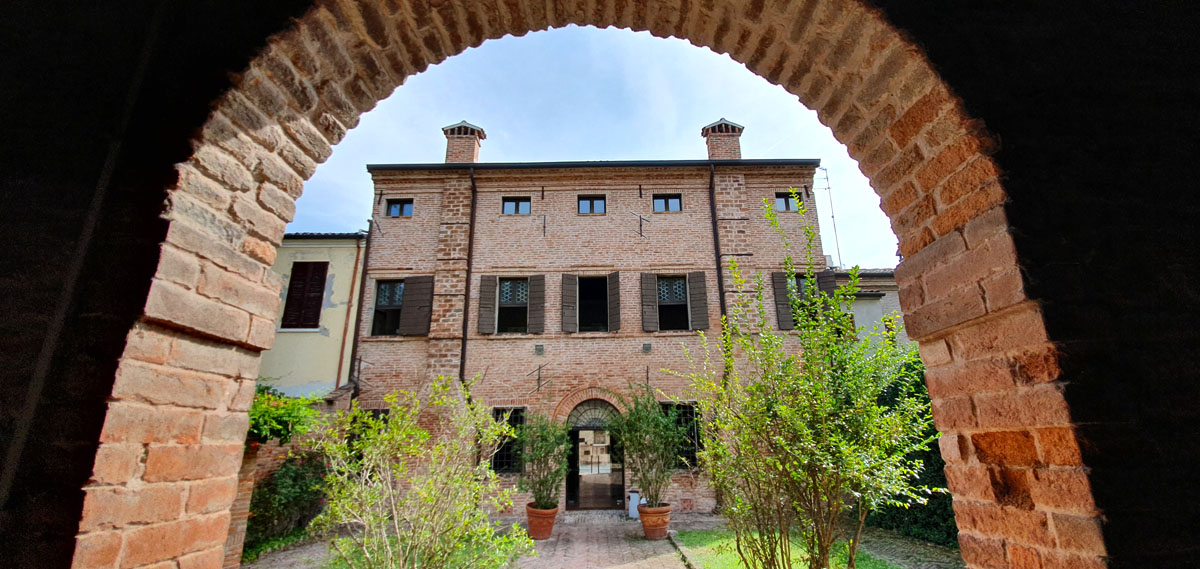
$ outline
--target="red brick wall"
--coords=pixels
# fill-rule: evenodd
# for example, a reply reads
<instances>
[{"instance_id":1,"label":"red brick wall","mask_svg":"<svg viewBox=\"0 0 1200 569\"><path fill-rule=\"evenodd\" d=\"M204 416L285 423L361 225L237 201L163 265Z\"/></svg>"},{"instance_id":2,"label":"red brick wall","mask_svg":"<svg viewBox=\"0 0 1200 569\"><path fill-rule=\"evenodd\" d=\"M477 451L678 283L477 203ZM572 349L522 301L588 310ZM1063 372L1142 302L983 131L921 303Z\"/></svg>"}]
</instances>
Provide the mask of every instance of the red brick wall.
<instances>
[{"instance_id":1,"label":"red brick wall","mask_svg":"<svg viewBox=\"0 0 1200 569\"><path fill-rule=\"evenodd\" d=\"M1033 555L1043 562L1096 566L1106 550L1098 538L1076 539L1074 531L1099 521L1081 464L1024 463L1020 456L988 451L989 436L1033 437L1039 458L1073 456L1079 450L1041 308L1026 297L1013 255L976 259L1012 248L1003 204L1010 198L988 153L996 148L918 49L876 11L856 2L761 3L730 0L715 5L689 4L679 10L644 10L642 5L459 4L451 2L432 12L418 3L329 2L313 8L241 71L232 87L214 106L175 182L156 180L145 187L168 187L167 232L156 274L113 386L107 420L116 425L133 406L142 410L150 423L201 413L204 430L171 431L168 440L140 434L105 439L96 454L77 542L76 567L134 566L214 554L228 522L228 507L186 507L182 501L200 486L227 483L237 472L244 417L241 393L251 393L257 352L269 347L280 285L268 269L290 210L281 194L296 198L303 183L364 112L409 76L484 39L572 22L650 30L659 36L674 35L729 55L799 97L847 146L881 198L906 259L898 273L910 335L919 341L936 377L940 367L951 390L935 395L934 415L963 466L987 468L990 494L963 483L953 484L966 557L973 566L1015 565ZM449 338L460 302L450 293L438 299L426 375L457 370L457 341ZM434 269L443 283L461 269L462 230L440 228ZM146 345L201 346L215 354L198 361ZM510 265L488 268L518 274L534 268ZM923 277L942 266L950 267L935 278ZM179 499L158 501L158 491Z\"/></svg>"},{"instance_id":2,"label":"red brick wall","mask_svg":"<svg viewBox=\"0 0 1200 569\"><path fill-rule=\"evenodd\" d=\"M490 405L519 405L550 414L566 396L595 386L624 392L630 382L649 381L668 396L686 398L687 381L662 371L689 369L679 344L684 343L696 354L702 348L694 332L642 332L639 273L679 274L705 271L710 329L716 331L720 316L708 188L710 173L705 167L475 171L477 196L467 354L466 377L481 376L473 394ZM375 280L436 272L432 337L371 338L371 318L363 318L360 354L367 364L361 375L370 389L361 396L365 404L381 405L382 395L394 389L418 390L437 374L457 376L462 320L461 303L470 214L470 185L464 172L435 173L376 170L377 218L383 220L371 246L365 307L372 306ZM775 193L812 185L813 167L720 167L714 178L723 253L736 255L749 270L780 267L784 253L777 235L763 218L760 207L764 199L773 207ZM546 275L545 332L541 334L478 334L479 279L484 275L525 276L535 274ZM604 275L621 271L621 324L619 332L563 333L561 317L561 274ZM684 476L673 493L693 508L713 508L712 490ZM802 225L816 224L817 214L813 206L804 217L782 212L781 223L793 241L793 254L803 256ZM387 199L412 196L417 204L412 218L396 221L381 216ZM657 193L682 194L681 212L653 213L652 196ZM605 215L578 215L577 198L581 195L605 195ZM501 198L509 196L531 197L530 215L501 215ZM536 375L527 375L543 363L543 387L538 391ZM429 193L430 186L443 188L441 199ZM534 344L544 345L544 356L534 356ZM646 217L639 236L636 213ZM818 241L812 255L824 263ZM642 343L652 344L651 353L642 352ZM429 243L438 223L436 244Z\"/></svg>"}]
</instances>

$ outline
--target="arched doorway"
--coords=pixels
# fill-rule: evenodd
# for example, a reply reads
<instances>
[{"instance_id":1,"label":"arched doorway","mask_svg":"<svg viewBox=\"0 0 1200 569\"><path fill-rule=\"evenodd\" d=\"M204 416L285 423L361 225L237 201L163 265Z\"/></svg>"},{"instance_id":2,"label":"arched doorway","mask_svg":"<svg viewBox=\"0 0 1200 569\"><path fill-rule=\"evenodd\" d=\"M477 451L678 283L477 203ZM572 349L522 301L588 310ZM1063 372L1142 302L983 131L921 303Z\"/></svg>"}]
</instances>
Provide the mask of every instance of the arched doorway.
<instances>
[{"instance_id":1,"label":"arched doorway","mask_svg":"<svg viewBox=\"0 0 1200 569\"><path fill-rule=\"evenodd\" d=\"M566 509L621 509L624 505L624 474L623 463L618 447L607 429L619 412L611 403L602 399L589 399L578 404L568 416L566 423L570 429L572 443L569 457L566 493Z\"/></svg>"},{"instance_id":2,"label":"arched doorway","mask_svg":"<svg viewBox=\"0 0 1200 569\"><path fill-rule=\"evenodd\" d=\"M80 246L92 268L119 263L123 271L60 271L50 262L76 238L46 229L60 220L13 208L22 218L41 220L24 243L42 242L36 271L66 291L61 302L27 302L69 315L104 316L110 328L66 325L61 338L100 338L118 346L92 361L68 341L45 349L30 377L28 423L14 447L55 459L12 461L17 487L51 479L76 494L59 507L45 507L49 491L4 508L22 523L28 551L60 550L83 505L78 489L92 471L119 490L126 511L144 511L152 497L141 485L140 458L165 446L162 456L203 455L214 468L179 480L185 491L228 481L240 443L236 428L221 442L209 435L121 432L116 421L137 411L156 421L185 412L160 384L188 382L233 395L206 412L206 422L241 422L261 349L270 342L261 319L245 316L259 294L212 296L176 282L216 259L241 275L244 292L270 292L274 285L253 280L278 244L251 207L234 214L184 199L279 175L280 158L303 180L345 128L404 77L488 37L574 22L646 29L723 50L816 108L867 169L908 252L905 313L927 329L921 339L947 458L967 555L975 565L994 566L993 559L1098 563L1107 543L1115 556L1187 549L1185 536L1162 541L1139 539L1145 528L1182 527L1196 515L1177 499L1194 453L1175 449L1191 412L1165 403L1192 401L1190 383L1153 378L1178 376L1195 334L1162 305L1194 303L1193 264L1162 261L1191 258L1192 225L1175 223L1194 212L1192 195L1175 202L1161 188L1179 188L1191 146L1165 133L1196 133L1185 97L1158 100L1145 96L1161 86L1191 87L1162 56L1160 65L1141 65L1147 54L1197 51L1175 30L1190 20L1148 10L1077 17L1062 3L1000 11L974 5L926 7L918 3L748 2L633 3L629 2L341 2L323 2L308 17L261 32L244 54L272 46L251 66L242 53L197 62L156 47L152 81L177 76L239 77L197 141L176 185L161 179L162 155L147 156L148 146L178 149L202 123L217 86L156 98L154 138L137 130L117 172L141 174L121 197L138 206L108 205L94 211L116 229ZM218 501L215 506L80 529L78 565L112 566L107 554L169 523L220 525L228 514ZM991 165L944 137L979 117L1005 138L1003 193L994 179L963 185ZM56 145L20 142L60 172L73 162L100 171L96 160L60 150L57 141L87 138L39 127ZM39 77L27 81L52 117L98 117L87 133L109 133L107 113L65 113ZM90 193L65 195L58 184L44 184L48 212L87 212ZM112 81L65 82L52 91L94 99L101 83L123 84L127 73L112 73ZM994 226L1007 239L1010 219L1020 237L1019 249L987 247L980 229ZM59 336L59 320L43 336L40 317L28 317L19 336L35 344ZM154 224L137 243L151 242L153 255L119 246L127 227ZM69 32L58 39L88 43L86 51L107 56L120 44ZM969 113L926 87L944 81L968 102ZM208 542L154 553L168 559L212 551ZM163 187L177 191L168 222L157 221ZM111 426L102 438L100 420L81 425L61 418L106 413ZM199 9L223 26L242 21L230 9ZM1138 171L1146 194L1130 201L1125 173ZM1114 279L1112 273L1142 275L1147 265L1167 267L1148 278ZM1102 540L1091 487L1108 519ZM72 306L70 292L76 282L92 285ZM143 28L121 24L118 36L136 39ZM881 132L896 144L882 151L871 144ZM79 66L30 67L54 76ZM96 308L98 297L137 306ZM88 488L95 505L116 494ZM71 19L46 11L56 31ZM1147 223L1150 209L1165 213L1163 223ZM68 400L83 385L101 392ZM42 49L48 62L69 49ZM300 70L279 57L299 53ZM38 295L51 288L26 275ZM175 19L199 31L196 17ZM225 29L206 35L230 43ZM1059 346L1069 355L1059 373ZM984 278L973 268L1001 269ZM936 181L953 169L953 182ZM255 152L230 155L238 146Z\"/></svg>"}]
</instances>

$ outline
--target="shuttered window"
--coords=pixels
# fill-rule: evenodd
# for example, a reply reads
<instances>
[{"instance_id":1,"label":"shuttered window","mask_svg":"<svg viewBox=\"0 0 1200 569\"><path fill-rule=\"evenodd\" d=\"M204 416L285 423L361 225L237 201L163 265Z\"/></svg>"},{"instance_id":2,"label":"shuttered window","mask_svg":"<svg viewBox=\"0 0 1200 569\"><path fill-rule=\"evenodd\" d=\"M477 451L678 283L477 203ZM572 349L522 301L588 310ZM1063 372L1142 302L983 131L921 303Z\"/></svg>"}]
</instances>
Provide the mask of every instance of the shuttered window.
<instances>
[{"instance_id":1,"label":"shuttered window","mask_svg":"<svg viewBox=\"0 0 1200 569\"><path fill-rule=\"evenodd\" d=\"M781 271L771 273L773 294L775 303L778 326L779 330L789 330L794 328L795 324L789 302L789 293L786 273ZM818 290L824 294L832 296L836 288L836 274L831 268L816 274L816 282ZM802 300L807 293L805 276L797 276L792 284L795 295Z\"/></svg>"},{"instance_id":2,"label":"shuttered window","mask_svg":"<svg viewBox=\"0 0 1200 569\"><path fill-rule=\"evenodd\" d=\"M620 330L620 271L605 276L593 277L584 277L571 274L562 274L562 323L564 332L613 331Z\"/></svg>"},{"instance_id":3,"label":"shuttered window","mask_svg":"<svg viewBox=\"0 0 1200 569\"><path fill-rule=\"evenodd\" d=\"M688 321L689 317L687 302L687 282L685 277L679 276L658 276L656 293L657 297L659 330L685 330L689 329Z\"/></svg>"},{"instance_id":4,"label":"shuttered window","mask_svg":"<svg viewBox=\"0 0 1200 569\"><path fill-rule=\"evenodd\" d=\"M402 280L384 280L376 282L375 308L373 313L372 336L407 335L428 335L432 308L433 276L415 276Z\"/></svg>"},{"instance_id":5,"label":"shuttered window","mask_svg":"<svg viewBox=\"0 0 1200 569\"><path fill-rule=\"evenodd\" d=\"M405 284L404 280L389 280L387 281L377 281L376 287L375 306L372 327L372 336L400 335L400 322L403 304Z\"/></svg>"},{"instance_id":6,"label":"shuttered window","mask_svg":"<svg viewBox=\"0 0 1200 569\"><path fill-rule=\"evenodd\" d=\"M320 327L320 315L328 269L328 262L293 262L281 324L282 329L312 329Z\"/></svg>"},{"instance_id":7,"label":"shuttered window","mask_svg":"<svg viewBox=\"0 0 1200 569\"><path fill-rule=\"evenodd\" d=\"M671 330L701 330L709 327L705 271L695 271L683 276L672 276L643 273L641 277L643 331Z\"/></svg>"},{"instance_id":8,"label":"shuttered window","mask_svg":"<svg viewBox=\"0 0 1200 569\"><path fill-rule=\"evenodd\" d=\"M490 275L483 275L480 284L479 321L478 331L482 334L505 333L544 333L545 278L543 274L519 278L500 278Z\"/></svg>"},{"instance_id":9,"label":"shuttered window","mask_svg":"<svg viewBox=\"0 0 1200 569\"><path fill-rule=\"evenodd\" d=\"M580 332L595 331L608 331L608 297L607 277L601 277L579 277L578 282L579 324L578 328Z\"/></svg>"}]
</instances>

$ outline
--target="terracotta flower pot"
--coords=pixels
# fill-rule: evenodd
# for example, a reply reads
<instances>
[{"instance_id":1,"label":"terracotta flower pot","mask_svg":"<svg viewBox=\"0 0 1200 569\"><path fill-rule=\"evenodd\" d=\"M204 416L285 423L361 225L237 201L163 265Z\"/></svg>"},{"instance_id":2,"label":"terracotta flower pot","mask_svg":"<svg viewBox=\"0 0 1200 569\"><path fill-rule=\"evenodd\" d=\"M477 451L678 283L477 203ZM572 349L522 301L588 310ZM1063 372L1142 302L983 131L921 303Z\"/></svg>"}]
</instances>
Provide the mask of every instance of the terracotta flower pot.
<instances>
[{"instance_id":1,"label":"terracotta flower pot","mask_svg":"<svg viewBox=\"0 0 1200 569\"><path fill-rule=\"evenodd\" d=\"M637 508L642 525L645 538L649 540L661 540L667 537L668 529L670 520L671 504L664 504L658 507L649 507L643 504L639 504Z\"/></svg>"},{"instance_id":2,"label":"terracotta flower pot","mask_svg":"<svg viewBox=\"0 0 1200 569\"><path fill-rule=\"evenodd\" d=\"M538 540L543 540L548 539L551 535L556 516L558 511L558 507L546 510L533 508L533 502L526 504L526 510L528 525L528 533L531 539Z\"/></svg>"}]
</instances>

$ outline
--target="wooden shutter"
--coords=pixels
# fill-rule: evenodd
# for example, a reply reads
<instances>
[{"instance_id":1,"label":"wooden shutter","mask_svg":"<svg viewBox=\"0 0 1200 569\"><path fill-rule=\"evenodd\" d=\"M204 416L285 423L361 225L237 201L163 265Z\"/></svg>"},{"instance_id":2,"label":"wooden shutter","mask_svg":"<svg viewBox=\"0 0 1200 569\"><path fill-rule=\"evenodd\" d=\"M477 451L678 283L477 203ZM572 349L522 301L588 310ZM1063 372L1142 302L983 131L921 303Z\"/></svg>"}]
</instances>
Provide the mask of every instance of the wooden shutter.
<instances>
[{"instance_id":1,"label":"wooden shutter","mask_svg":"<svg viewBox=\"0 0 1200 569\"><path fill-rule=\"evenodd\" d=\"M620 272L609 273L607 283L608 311L608 331L616 331L620 330L620 320L621 316L620 301Z\"/></svg>"},{"instance_id":2,"label":"wooden shutter","mask_svg":"<svg viewBox=\"0 0 1200 569\"><path fill-rule=\"evenodd\" d=\"M400 335L424 335L429 333L433 293L434 276L416 276L405 278L398 331Z\"/></svg>"},{"instance_id":3,"label":"wooden shutter","mask_svg":"<svg viewBox=\"0 0 1200 569\"><path fill-rule=\"evenodd\" d=\"M318 328L329 262L293 262L281 325L282 328Z\"/></svg>"},{"instance_id":4,"label":"wooden shutter","mask_svg":"<svg viewBox=\"0 0 1200 569\"><path fill-rule=\"evenodd\" d=\"M709 319L706 289L705 272L701 271L688 272L688 296L690 315L690 329L695 330L707 329L709 325Z\"/></svg>"},{"instance_id":5,"label":"wooden shutter","mask_svg":"<svg viewBox=\"0 0 1200 569\"><path fill-rule=\"evenodd\" d=\"M657 275L649 273L641 273L641 293L642 325L644 331L659 331L657 288Z\"/></svg>"},{"instance_id":6,"label":"wooden shutter","mask_svg":"<svg viewBox=\"0 0 1200 569\"><path fill-rule=\"evenodd\" d=\"M480 279L478 330L479 334L494 334L496 330L496 292L498 280L497 276L493 275L483 275Z\"/></svg>"},{"instance_id":7,"label":"wooden shutter","mask_svg":"<svg viewBox=\"0 0 1200 569\"><path fill-rule=\"evenodd\" d=\"M527 314L527 333L540 334L544 332L545 298L545 275L531 275L528 279Z\"/></svg>"},{"instance_id":8,"label":"wooden shutter","mask_svg":"<svg viewBox=\"0 0 1200 569\"><path fill-rule=\"evenodd\" d=\"M787 288L787 274L784 272L772 272L771 277L778 325L778 329L783 330L789 330L794 328L794 322L790 306Z\"/></svg>"},{"instance_id":9,"label":"wooden shutter","mask_svg":"<svg viewBox=\"0 0 1200 569\"><path fill-rule=\"evenodd\" d=\"M832 297L836 288L836 279L835 272L831 269L827 269L816 274L817 288L822 292Z\"/></svg>"},{"instance_id":10,"label":"wooden shutter","mask_svg":"<svg viewBox=\"0 0 1200 569\"><path fill-rule=\"evenodd\" d=\"M578 277L573 274L568 274L564 273L562 276L562 328L563 332L578 332Z\"/></svg>"}]
</instances>

